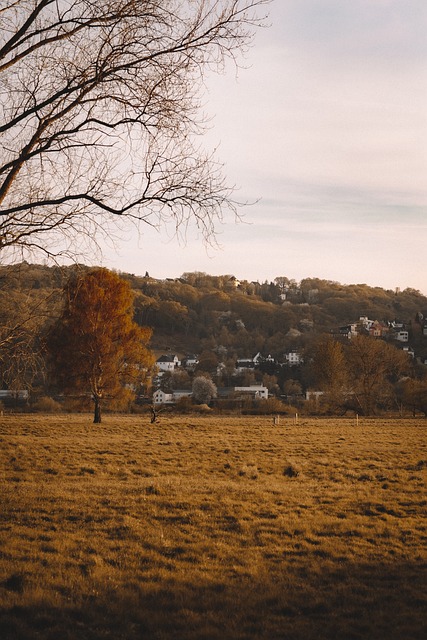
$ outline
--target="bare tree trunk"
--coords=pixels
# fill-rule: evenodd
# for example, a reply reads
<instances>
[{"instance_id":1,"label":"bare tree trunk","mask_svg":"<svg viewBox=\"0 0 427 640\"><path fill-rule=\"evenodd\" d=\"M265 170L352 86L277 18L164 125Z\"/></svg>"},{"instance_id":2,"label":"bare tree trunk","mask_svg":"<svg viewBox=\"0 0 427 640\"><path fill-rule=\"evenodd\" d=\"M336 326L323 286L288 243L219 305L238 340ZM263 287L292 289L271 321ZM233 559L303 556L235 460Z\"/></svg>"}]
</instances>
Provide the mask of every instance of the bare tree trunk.
<instances>
[{"instance_id":1,"label":"bare tree trunk","mask_svg":"<svg viewBox=\"0 0 427 640\"><path fill-rule=\"evenodd\" d=\"M96 395L95 397L94 395L94 404L95 402L94 411L94 424L100 424L102 420L101 419L101 404L100 397Z\"/></svg>"}]
</instances>

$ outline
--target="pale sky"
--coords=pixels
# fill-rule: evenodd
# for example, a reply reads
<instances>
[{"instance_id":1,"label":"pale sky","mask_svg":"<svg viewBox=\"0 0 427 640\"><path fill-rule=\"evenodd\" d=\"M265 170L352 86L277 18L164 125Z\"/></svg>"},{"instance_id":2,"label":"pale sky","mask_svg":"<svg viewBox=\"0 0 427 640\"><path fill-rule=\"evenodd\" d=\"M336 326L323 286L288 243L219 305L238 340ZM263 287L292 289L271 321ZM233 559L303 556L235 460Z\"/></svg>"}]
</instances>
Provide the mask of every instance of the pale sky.
<instances>
[{"instance_id":1,"label":"pale sky","mask_svg":"<svg viewBox=\"0 0 427 640\"><path fill-rule=\"evenodd\" d=\"M427 0L273 0L270 7L269 28L258 31L245 63L237 76L231 65L226 74L209 78L205 109L214 119L204 144L207 149L218 146L217 157L225 164L229 183L238 185L237 199L257 202L243 209L245 223L235 224L232 218L218 228L220 249L208 250L190 229L185 247L148 228L138 240L130 234L117 247L117 254L106 249L104 265L127 272L161 278L180 276L185 271L203 271L213 275L232 274L241 279L265 281L282 275L297 280L312 276L345 284L364 283L389 289L410 287L427 292Z\"/></svg>"}]
</instances>

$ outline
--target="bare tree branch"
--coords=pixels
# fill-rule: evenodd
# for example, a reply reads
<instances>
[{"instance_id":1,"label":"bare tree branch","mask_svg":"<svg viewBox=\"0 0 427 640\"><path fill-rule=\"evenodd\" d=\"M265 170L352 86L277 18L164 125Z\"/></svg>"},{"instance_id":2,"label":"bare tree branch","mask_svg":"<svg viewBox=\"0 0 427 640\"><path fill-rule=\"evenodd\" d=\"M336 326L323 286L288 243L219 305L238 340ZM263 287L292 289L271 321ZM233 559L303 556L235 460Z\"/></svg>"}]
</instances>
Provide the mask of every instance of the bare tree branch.
<instances>
[{"instance_id":1,"label":"bare tree branch","mask_svg":"<svg viewBox=\"0 0 427 640\"><path fill-rule=\"evenodd\" d=\"M153 0L106 0L97 4L91 0L10 0L0 11L0 251L6 247L37 248L48 251L60 244L59 238L70 238L86 230L105 229L118 218L127 218L157 227L172 220L179 234L191 223L197 224L207 242L213 239L216 225L226 209L237 212L231 189L226 186L221 167L211 154L204 154L196 140L206 129L201 107L201 90L206 70L221 70L227 58L233 59L249 45L254 29L264 18L258 11L271 0L171 0L164 4Z\"/></svg>"}]
</instances>

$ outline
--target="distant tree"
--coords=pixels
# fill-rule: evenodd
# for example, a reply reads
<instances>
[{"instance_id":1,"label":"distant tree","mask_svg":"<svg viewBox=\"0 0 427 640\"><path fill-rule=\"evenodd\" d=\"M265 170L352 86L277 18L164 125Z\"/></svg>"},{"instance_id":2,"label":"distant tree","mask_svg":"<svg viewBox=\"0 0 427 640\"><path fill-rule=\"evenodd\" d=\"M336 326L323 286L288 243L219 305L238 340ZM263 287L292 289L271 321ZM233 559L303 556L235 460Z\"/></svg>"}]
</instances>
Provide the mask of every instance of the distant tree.
<instances>
[{"instance_id":1,"label":"distant tree","mask_svg":"<svg viewBox=\"0 0 427 640\"><path fill-rule=\"evenodd\" d=\"M214 372L217 367L219 362L218 357L215 352L211 350L206 349L199 355L198 362L196 369L197 371Z\"/></svg>"},{"instance_id":2,"label":"distant tree","mask_svg":"<svg viewBox=\"0 0 427 640\"><path fill-rule=\"evenodd\" d=\"M274 375L264 374L262 378L262 382L263 386L267 387L270 396L278 396L280 393L280 388L278 384L278 380L277 376Z\"/></svg>"},{"instance_id":3,"label":"distant tree","mask_svg":"<svg viewBox=\"0 0 427 640\"><path fill-rule=\"evenodd\" d=\"M51 355L54 380L61 389L68 392L91 393L94 403L94 423L101 423L101 403L104 398L113 398L125 393L134 396L134 391L145 379L154 362L153 356L147 347L151 334L151 330L137 325L133 320L133 294L128 283L117 275L105 269L96 269L84 275L72 278L64 288L64 307L62 313L51 330L48 342Z\"/></svg>"},{"instance_id":4,"label":"distant tree","mask_svg":"<svg viewBox=\"0 0 427 640\"><path fill-rule=\"evenodd\" d=\"M209 404L210 401L217 396L217 388L211 379L205 376L199 376L194 379L192 387L192 393L194 401L199 404Z\"/></svg>"},{"instance_id":5,"label":"distant tree","mask_svg":"<svg viewBox=\"0 0 427 640\"><path fill-rule=\"evenodd\" d=\"M311 347L312 355L311 366L317 389L333 393L345 387L347 375L346 366L346 362L343 345L326 334L321 336Z\"/></svg>"},{"instance_id":6,"label":"distant tree","mask_svg":"<svg viewBox=\"0 0 427 640\"><path fill-rule=\"evenodd\" d=\"M348 390L353 392L358 408L365 415L371 415L377 407L389 403L392 396L393 385L397 384L400 378L411 369L411 361L406 353L383 341L359 335L352 338L345 351L347 370Z\"/></svg>"},{"instance_id":7,"label":"distant tree","mask_svg":"<svg viewBox=\"0 0 427 640\"><path fill-rule=\"evenodd\" d=\"M181 370L176 370L171 373L170 386L171 390L182 389L191 389L192 382L189 373L185 370L179 369Z\"/></svg>"},{"instance_id":8,"label":"distant tree","mask_svg":"<svg viewBox=\"0 0 427 640\"><path fill-rule=\"evenodd\" d=\"M158 303L156 315L157 324L161 327L168 329L172 332L185 330L188 324L188 311L187 307L178 302L166 300Z\"/></svg>"},{"instance_id":9,"label":"distant tree","mask_svg":"<svg viewBox=\"0 0 427 640\"><path fill-rule=\"evenodd\" d=\"M297 380L293 379L289 379L284 382L283 386L283 390L286 396L298 396L302 394L302 388L301 383Z\"/></svg>"},{"instance_id":10,"label":"distant tree","mask_svg":"<svg viewBox=\"0 0 427 640\"><path fill-rule=\"evenodd\" d=\"M401 403L410 409L415 414L419 410L427 418L427 377L420 379L416 379L406 378L399 386L398 395Z\"/></svg>"}]
</instances>

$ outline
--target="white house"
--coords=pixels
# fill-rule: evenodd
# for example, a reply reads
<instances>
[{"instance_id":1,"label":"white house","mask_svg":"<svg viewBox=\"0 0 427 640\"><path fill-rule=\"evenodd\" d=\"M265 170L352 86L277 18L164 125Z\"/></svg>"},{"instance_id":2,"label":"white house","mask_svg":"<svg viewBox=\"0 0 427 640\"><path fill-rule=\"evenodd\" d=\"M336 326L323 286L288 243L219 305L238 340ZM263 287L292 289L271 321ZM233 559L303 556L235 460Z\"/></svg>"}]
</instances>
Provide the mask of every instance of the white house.
<instances>
[{"instance_id":1,"label":"white house","mask_svg":"<svg viewBox=\"0 0 427 640\"><path fill-rule=\"evenodd\" d=\"M153 397L153 404L156 405L170 404L173 403L173 394L171 393L167 393L160 389L159 389L154 392Z\"/></svg>"},{"instance_id":2,"label":"white house","mask_svg":"<svg viewBox=\"0 0 427 640\"><path fill-rule=\"evenodd\" d=\"M408 342L409 338L409 335L408 331L404 330L400 330L395 333L394 337L397 341L402 342Z\"/></svg>"},{"instance_id":3,"label":"white house","mask_svg":"<svg viewBox=\"0 0 427 640\"><path fill-rule=\"evenodd\" d=\"M180 366L180 361L176 355L162 355L157 359L156 364L161 372L170 372L174 371L176 367Z\"/></svg>"},{"instance_id":4,"label":"white house","mask_svg":"<svg viewBox=\"0 0 427 640\"><path fill-rule=\"evenodd\" d=\"M293 366L298 365L303 363L303 358L300 352L296 350L293 350L284 355L286 363L290 366Z\"/></svg>"},{"instance_id":5,"label":"white house","mask_svg":"<svg viewBox=\"0 0 427 640\"><path fill-rule=\"evenodd\" d=\"M239 387L234 387L234 392L238 394L243 394L241 395L249 396L256 399L268 399L268 388L261 385L251 385L253 386Z\"/></svg>"},{"instance_id":6,"label":"white house","mask_svg":"<svg viewBox=\"0 0 427 640\"><path fill-rule=\"evenodd\" d=\"M192 397L192 390L175 390L170 393L167 393L160 389L159 389L154 392L153 397L153 404L155 405L174 404L179 401L183 397Z\"/></svg>"},{"instance_id":7,"label":"white house","mask_svg":"<svg viewBox=\"0 0 427 640\"><path fill-rule=\"evenodd\" d=\"M194 370L197 365L199 361L196 355L190 354L192 355L188 355L183 359L182 363L184 367L188 370Z\"/></svg>"}]
</instances>

